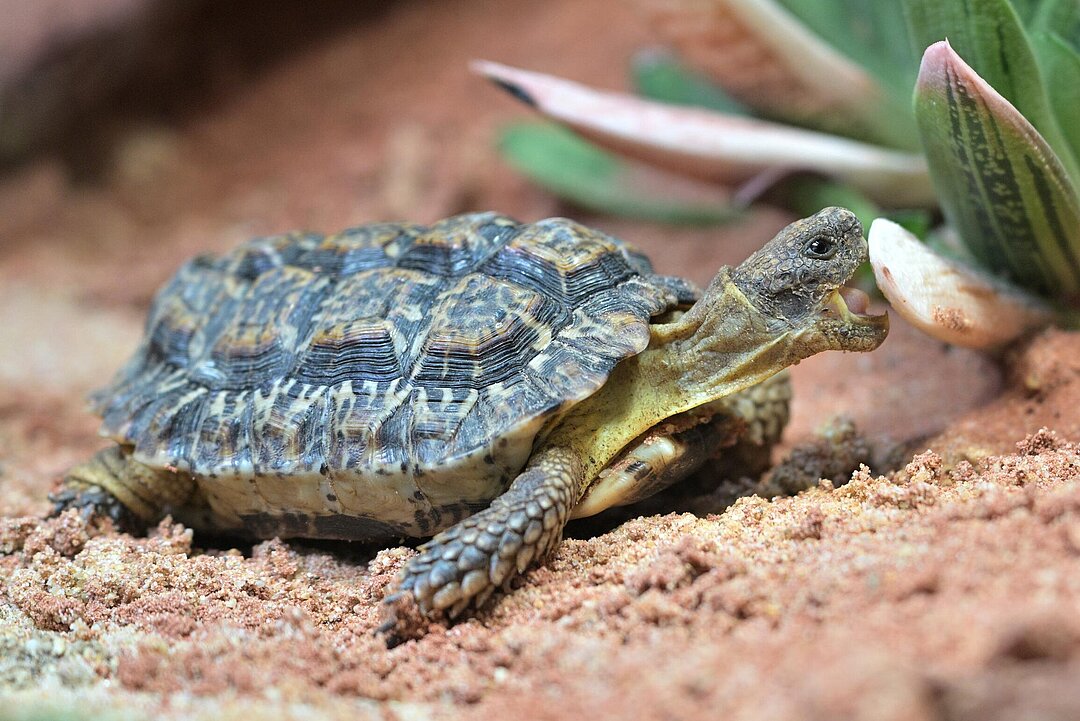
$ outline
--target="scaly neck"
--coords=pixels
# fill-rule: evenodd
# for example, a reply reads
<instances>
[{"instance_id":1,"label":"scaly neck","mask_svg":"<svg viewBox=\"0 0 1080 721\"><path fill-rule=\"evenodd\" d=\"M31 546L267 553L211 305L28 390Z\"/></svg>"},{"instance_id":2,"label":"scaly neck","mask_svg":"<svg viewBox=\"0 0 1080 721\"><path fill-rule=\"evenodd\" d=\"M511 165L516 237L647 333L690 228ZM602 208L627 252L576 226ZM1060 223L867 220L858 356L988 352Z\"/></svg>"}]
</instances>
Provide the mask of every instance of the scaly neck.
<instances>
[{"instance_id":1,"label":"scaly neck","mask_svg":"<svg viewBox=\"0 0 1080 721\"><path fill-rule=\"evenodd\" d=\"M567 446L578 452L585 462L586 479L592 480L620 451L643 432L667 419L756 384L800 359L793 357L793 335L771 326L749 304L724 271L705 293L704 299L671 323L653 325L650 346L643 352L618 364L603 388L574 407L541 439L538 447Z\"/></svg>"}]
</instances>

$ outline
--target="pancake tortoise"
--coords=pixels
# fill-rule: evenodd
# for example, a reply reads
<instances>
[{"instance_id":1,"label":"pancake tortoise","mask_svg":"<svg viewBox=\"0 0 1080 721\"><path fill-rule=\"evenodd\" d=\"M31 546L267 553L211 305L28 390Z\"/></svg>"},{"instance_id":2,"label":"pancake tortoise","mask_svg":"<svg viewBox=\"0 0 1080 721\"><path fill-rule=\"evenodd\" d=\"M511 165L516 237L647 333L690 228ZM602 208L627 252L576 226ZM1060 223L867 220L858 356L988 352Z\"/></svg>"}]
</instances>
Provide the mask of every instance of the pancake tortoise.
<instances>
[{"instance_id":1,"label":"pancake tortoise","mask_svg":"<svg viewBox=\"0 0 1080 721\"><path fill-rule=\"evenodd\" d=\"M431 536L404 570L394 598L410 592L423 613L455 615L476 606L553 549L568 520L641 499L689 475L724 447L775 442L787 417L788 383L783 369L823 350L874 350L887 336L888 316L866 315L866 295L841 286L868 256L860 225L849 210L830 208L789 226L735 269L724 267L703 292L686 280L655 274L647 258L622 241L563 218L524 224L494 213L466 214L428 226L392 223L366 225L329 236L296 233L254 240L221 257L199 256L183 266L154 298L140 348L108 387L93 395L93 407L103 418L102 433L115 443L67 473L52 498L58 512L71 507L111 517L122 527L141 528L168 513L189 526L250 535L368 540Z\"/></svg>"}]
</instances>

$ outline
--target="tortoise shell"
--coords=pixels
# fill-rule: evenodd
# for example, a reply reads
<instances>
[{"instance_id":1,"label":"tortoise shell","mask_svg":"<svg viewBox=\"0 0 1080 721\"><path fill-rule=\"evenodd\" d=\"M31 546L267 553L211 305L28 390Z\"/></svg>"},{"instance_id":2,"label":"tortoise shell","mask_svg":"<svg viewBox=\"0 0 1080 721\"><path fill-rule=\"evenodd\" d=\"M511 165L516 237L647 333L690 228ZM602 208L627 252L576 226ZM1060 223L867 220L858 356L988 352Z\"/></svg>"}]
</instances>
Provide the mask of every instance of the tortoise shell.
<instances>
[{"instance_id":1,"label":"tortoise shell","mask_svg":"<svg viewBox=\"0 0 1080 721\"><path fill-rule=\"evenodd\" d=\"M221 525L252 525L254 517L290 517L308 525L296 533L327 536L334 532L312 532L310 517L369 518L389 525L395 533L426 535L447 524L445 509L474 510L501 493L527 461L536 434L569 407L599 389L617 362L642 351L648 343L650 318L694 301L699 293L684 280L654 275L648 259L621 241L563 218L522 225L504 216L484 212L449 219L430 226L390 223L361 226L334 235L292 234L256 239L221 257L198 257L182 267L153 300L142 345L110 385L93 397L106 435L131 449L135 459L152 467L175 469L195 476Z\"/></svg>"}]
</instances>

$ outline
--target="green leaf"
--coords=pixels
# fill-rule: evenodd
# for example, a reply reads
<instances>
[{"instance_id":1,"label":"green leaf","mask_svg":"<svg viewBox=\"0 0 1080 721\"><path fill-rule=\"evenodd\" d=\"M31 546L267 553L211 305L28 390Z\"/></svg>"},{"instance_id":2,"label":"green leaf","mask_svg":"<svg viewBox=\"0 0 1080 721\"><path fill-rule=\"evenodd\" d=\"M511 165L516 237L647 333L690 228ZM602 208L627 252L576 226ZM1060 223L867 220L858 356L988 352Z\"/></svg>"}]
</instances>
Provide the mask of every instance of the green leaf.
<instances>
[{"instance_id":1,"label":"green leaf","mask_svg":"<svg viewBox=\"0 0 1080 721\"><path fill-rule=\"evenodd\" d=\"M1018 16L1026 26L1031 27L1031 22L1039 8L1047 4L1044 0L1011 0L1011 3Z\"/></svg>"},{"instance_id":2,"label":"green leaf","mask_svg":"<svg viewBox=\"0 0 1080 721\"><path fill-rule=\"evenodd\" d=\"M1075 0L1028 0L1034 7L1027 22L1028 30L1034 33L1052 33L1057 35L1075 51L1080 52L1080 3Z\"/></svg>"},{"instance_id":3,"label":"green leaf","mask_svg":"<svg viewBox=\"0 0 1080 721\"><path fill-rule=\"evenodd\" d=\"M916 48L922 48L946 39L983 79L1014 106L1032 124L1059 155L1070 177L1080 183L1080 169L1073 157L1052 109L1036 58L1018 14L1008 0L903 0L910 34Z\"/></svg>"},{"instance_id":4,"label":"green leaf","mask_svg":"<svg viewBox=\"0 0 1080 721\"><path fill-rule=\"evenodd\" d=\"M747 109L702 75L687 68L667 52L651 50L639 53L633 58L631 69L632 80L637 93L647 98L671 104L705 108L733 115L749 115Z\"/></svg>"},{"instance_id":5,"label":"green leaf","mask_svg":"<svg viewBox=\"0 0 1080 721\"><path fill-rule=\"evenodd\" d=\"M908 35L901 4L895 0L877 0L871 3L864 0L779 0L787 9L832 46L874 74L895 97L906 105L917 73L917 54L913 52ZM916 130L912 122L910 129L913 134Z\"/></svg>"},{"instance_id":6,"label":"green leaf","mask_svg":"<svg viewBox=\"0 0 1080 721\"><path fill-rule=\"evenodd\" d=\"M663 222L689 224L710 224L728 221L742 213L723 200L718 188L635 163L624 161L586 141L567 129L545 123L521 123L504 128L498 145L510 164L550 192L588 210Z\"/></svg>"},{"instance_id":7,"label":"green leaf","mask_svg":"<svg viewBox=\"0 0 1080 721\"><path fill-rule=\"evenodd\" d=\"M922 209L910 209L908 210L899 210L890 212L883 216L900 226L913 235L920 239L927 239L934 225L934 218L930 212Z\"/></svg>"},{"instance_id":8,"label":"green leaf","mask_svg":"<svg viewBox=\"0 0 1080 721\"><path fill-rule=\"evenodd\" d=\"M1037 130L1004 98L986 83L945 41L931 45L924 55L915 94L915 111L933 177L947 220L955 227L974 256L984 267L1006 276L1026 288L1049 297L1076 298L1080 292L1080 200L1060 160Z\"/></svg>"},{"instance_id":9,"label":"green leaf","mask_svg":"<svg viewBox=\"0 0 1080 721\"><path fill-rule=\"evenodd\" d=\"M870 222L882 214L880 207L869 198L851 185L836 182L816 175L802 174L785 181L778 189L778 193L783 200L783 204L800 216L809 216L828 206L838 206L847 208L855 214L864 227L869 227Z\"/></svg>"},{"instance_id":10,"label":"green leaf","mask_svg":"<svg viewBox=\"0 0 1080 721\"><path fill-rule=\"evenodd\" d=\"M1075 159L1080 161L1080 54L1055 34L1034 33L1032 40L1045 73L1048 87L1052 89L1050 96L1051 103L1059 124Z\"/></svg>"}]
</instances>

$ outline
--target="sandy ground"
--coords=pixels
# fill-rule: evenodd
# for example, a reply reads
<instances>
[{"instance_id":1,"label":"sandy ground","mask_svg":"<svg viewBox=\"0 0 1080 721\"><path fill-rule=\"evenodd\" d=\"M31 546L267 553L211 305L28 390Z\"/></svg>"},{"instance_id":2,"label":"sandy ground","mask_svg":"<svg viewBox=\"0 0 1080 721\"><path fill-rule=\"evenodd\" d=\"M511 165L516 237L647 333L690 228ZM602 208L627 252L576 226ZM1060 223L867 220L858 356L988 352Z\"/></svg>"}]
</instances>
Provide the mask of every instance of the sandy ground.
<instances>
[{"instance_id":1,"label":"sandy ground","mask_svg":"<svg viewBox=\"0 0 1080 721\"><path fill-rule=\"evenodd\" d=\"M648 28L628 9L614 23L605 2L404 2L378 18L306 50L179 122L129 126L104 175L76 184L62 164L45 158L0 178L0 698L0 718L469 718L998 719L1075 719L1080 707L1080 335L1050 330L998 360L941 346L897 322L888 342L875 354L819 356L795 368L796 406L782 457L799 468L841 453L814 440L817 429L842 413L854 421L869 469L842 472L795 497L730 499L753 482L625 523L574 527L553 558L468 622L432 626L425 637L390 650L374 635L380 598L413 550L272 541L252 546L201 538L167 522L140 539L89 526L72 516L42 522L46 492L59 473L101 445L82 398L116 369L137 342L143 312L156 286L189 254L225 249L251 235L301 227L328 230L377 218L406 217L424 222L468 209L495 208L527 219L569 213L635 242L653 254L659 269L705 282L719 264L739 261L787 220L768 209L724 229L674 229L582 215L556 203L502 166L490 144L499 123L521 116L521 109L466 73L465 62L478 55L620 88L628 54L649 40Z\"/></svg>"}]
</instances>

